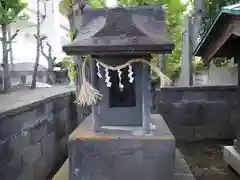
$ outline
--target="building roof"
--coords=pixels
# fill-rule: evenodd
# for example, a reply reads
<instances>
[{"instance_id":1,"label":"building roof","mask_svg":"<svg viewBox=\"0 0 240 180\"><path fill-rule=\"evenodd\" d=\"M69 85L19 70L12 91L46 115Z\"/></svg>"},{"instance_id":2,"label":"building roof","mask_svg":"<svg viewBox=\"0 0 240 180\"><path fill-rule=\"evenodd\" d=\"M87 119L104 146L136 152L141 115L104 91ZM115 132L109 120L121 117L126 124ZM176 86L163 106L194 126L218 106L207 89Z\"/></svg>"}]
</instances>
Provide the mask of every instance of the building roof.
<instances>
[{"instance_id":1,"label":"building roof","mask_svg":"<svg viewBox=\"0 0 240 180\"><path fill-rule=\"evenodd\" d=\"M240 24L239 25L240 9L240 3L236 4L230 6L222 7L217 17L212 25L209 29L205 34L193 53L196 56L202 56L204 60L205 63L207 63L214 57L230 57L234 55L235 54L231 51L230 51L232 47L236 42L236 36L238 37L240 32L239 28ZM233 43L234 40L234 44Z\"/></svg>"},{"instance_id":2,"label":"building roof","mask_svg":"<svg viewBox=\"0 0 240 180\"><path fill-rule=\"evenodd\" d=\"M174 47L172 41L165 36L165 20L163 7L159 5L152 5L150 6L126 7L110 8L98 8L100 9L88 8L84 8L83 24L82 26L78 25L79 30L76 39L70 44L63 46L63 50L68 54L87 54L98 55L102 54L106 55L115 54L148 54L154 52L171 53Z\"/></svg>"}]
</instances>

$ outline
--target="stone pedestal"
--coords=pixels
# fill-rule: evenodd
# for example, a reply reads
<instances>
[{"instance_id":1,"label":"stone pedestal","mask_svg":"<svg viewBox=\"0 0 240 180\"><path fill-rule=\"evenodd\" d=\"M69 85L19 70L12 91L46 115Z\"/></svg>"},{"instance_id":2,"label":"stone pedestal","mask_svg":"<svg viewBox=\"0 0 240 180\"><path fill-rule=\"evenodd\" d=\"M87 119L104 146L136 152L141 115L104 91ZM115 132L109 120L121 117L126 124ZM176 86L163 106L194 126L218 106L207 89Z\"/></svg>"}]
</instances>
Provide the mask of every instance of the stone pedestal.
<instances>
[{"instance_id":1,"label":"stone pedestal","mask_svg":"<svg viewBox=\"0 0 240 180\"><path fill-rule=\"evenodd\" d=\"M240 155L239 153L234 146L225 146L224 148L223 155L225 162L230 166L239 174L240 174Z\"/></svg>"},{"instance_id":2,"label":"stone pedestal","mask_svg":"<svg viewBox=\"0 0 240 180\"><path fill-rule=\"evenodd\" d=\"M92 121L91 116L84 121L72 134L69 138L69 161L70 171L69 176L70 180L79 180L83 179L92 180L131 180L135 179L140 180L173 180L174 176L175 148L175 139L168 127L160 115L152 115L152 123L156 126L156 130L152 130L152 134L137 136L132 135L132 131L128 130L117 131L111 130L112 131L104 134L95 134L92 129Z\"/></svg>"},{"instance_id":3,"label":"stone pedestal","mask_svg":"<svg viewBox=\"0 0 240 180\"><path fill-rule=\"evenodd\" d=\"M240 147L239 140L235 139L233 145L233 146L238 153L240 153Z\"/></svg>"},{"instance_id":4,"label":"stone pedestal","mask_svg":"<svg viewBox=\"0 0 240 180\"><path fill-rule=\"evenodd\" d=\"M233 146L226 146L224 147L224 151L223 153L225 162L230 166L240 175L240 145L238 140L234 140ZM238 135L237 138L239 137Z\"/></svg>"},{"instance_id":5,"label":"stone pedestal","mask_svg":"<svg viewBox=\"0 0 240 180\"><path fill-rule=\"evenodd\" d=\"M175 167L174 180L196 180L194 176L192 174L185 160L184 159L183 155L181 153L178 149L176 149L175 156ZM69 161L68 158L59 170L52 179L53 180L69 180ZM159 168L161 168L160 166Z\"/></svg>"}]
</instances>

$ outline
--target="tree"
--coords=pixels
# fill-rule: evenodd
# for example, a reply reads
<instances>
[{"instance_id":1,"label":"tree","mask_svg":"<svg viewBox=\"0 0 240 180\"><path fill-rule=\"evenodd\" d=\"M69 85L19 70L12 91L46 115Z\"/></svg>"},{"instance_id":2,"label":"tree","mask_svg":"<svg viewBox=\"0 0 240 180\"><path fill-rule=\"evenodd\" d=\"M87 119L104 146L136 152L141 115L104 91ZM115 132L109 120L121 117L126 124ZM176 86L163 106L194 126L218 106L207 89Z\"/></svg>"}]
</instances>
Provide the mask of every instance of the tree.
<instances>
[{"instance_id":1,"label":"tree","mask_svg":"<svg viewBox=\"0 0 240 180\"><path fill-rule=\"evenodd\" d=\"M34 35L35 38L37 43L36 51L36 55L34 67L32 78L31 89L35 89L36 87L36 81L38 69L40 57L41 43L46 37L42 37L40 31L41 26L40 17L41 19L40 12L40 1L42 0L37 0L37 24L36 29L37 27L37 33L35 34ZM44 21L45 17L44 15L42 23Z\"/></svg>"},{"instance_id":2,"label":"tree","mask_svg":"<svg viewBox=\"0 0 240 180\"><path fill-rule=\"evenodd\" d=\"M153 4L164 4L166 16L166 28L168 36L172 39L174 44L175 44L175 48L172 53L173 54L166 55L165 62L165 66L164 70L165 74L172 78L174 78L179 75L180 70L181 50L182 39L183 23L183 16L186 11L188 4L184 4L179 0L119 0L119 5L128 6L148 5ZM153 63L157 65L159 64L159 57L158 55L154 55L152 62Z\"/></svg>"},{"instance_id":3,"label":"tree","mask_svg":"<svg viewBox=\"0 0 240 180\"><path fill-rule=\"evenodd\" d=\"M45 57L48 63L48 68L47 83L49 84L53 84L55 83L54 70L53 72L54 68L54 65L57 58L52 56L52 46L48 43L50 42L46 42L45 45L47 46L48 52L46 53L44 52L44 48L43 43L45 39L46 38L41 38L40 43L41 50L41 54Z\"/></svg>"},{"instance_id":4,"label":"tree","mask_svg":"<svg viewBox=\"0 0 240 180\"><path fill-rule=\"evenodd\" d=\"M4 74L4 83L3 81L4 87L4 92L8 92L11 86L9 69L8 54L11 50L12 49L8 49L8 46L18 34L19 30L15 30L17 31L9 38L8 37L8 31L7 26L13 22L17 18L19 14L27 5L27 3L20 0L0 0L0 21L2 33L2 37L0 39L2 43L2 51L3 65L2 63Z\"/></svg>"}]
</instances>

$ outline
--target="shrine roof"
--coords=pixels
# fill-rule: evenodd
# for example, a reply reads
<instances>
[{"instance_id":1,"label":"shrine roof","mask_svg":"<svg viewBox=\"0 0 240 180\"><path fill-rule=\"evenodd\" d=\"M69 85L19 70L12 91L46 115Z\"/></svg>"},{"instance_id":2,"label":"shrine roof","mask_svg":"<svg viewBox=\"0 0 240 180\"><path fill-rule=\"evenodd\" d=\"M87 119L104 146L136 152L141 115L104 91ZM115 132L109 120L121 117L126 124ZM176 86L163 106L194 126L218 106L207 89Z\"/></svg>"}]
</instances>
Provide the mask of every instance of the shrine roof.
<instances>
[{"instance_id":1,"label":"shrine roof","mask_svg":"<svg viewBox=\"0 0 240 180\"><path fill-rule=\"evenodd\" d=\"M126 8L124 7L112 8L85 8L83 11L82 25L79 24L78 34L75 40L71 43L63 46L63 50L68 54L72 55L81 54L81 55L88 54L98 55L105 54L103 55L118 54L149 54L154 52L165 53L171 53L174 47L174 46L171 40L165 36L165 23L164 10L161 5L153 5L149 6L130 7Z\"/></svg>"},{"instance_id":2,"label":"shrine roof","mask_svg":"<svg viewBox=\"0 0 240 180\"><path fill-rule=\"evenodd\" d=\"M204 63L206 64L210 62L212 58L217 57L228 57L230 58L235 56L239 54L240 53L236 51L237 48L240 44L240 37L239 39L240 33L240 3L228 6L221 8L221 9L216 19L212 25L209 29L205 34L200 42L194 51L193 55L195 56L199 56L203 57Z\"/></svg>"}]
</instances>

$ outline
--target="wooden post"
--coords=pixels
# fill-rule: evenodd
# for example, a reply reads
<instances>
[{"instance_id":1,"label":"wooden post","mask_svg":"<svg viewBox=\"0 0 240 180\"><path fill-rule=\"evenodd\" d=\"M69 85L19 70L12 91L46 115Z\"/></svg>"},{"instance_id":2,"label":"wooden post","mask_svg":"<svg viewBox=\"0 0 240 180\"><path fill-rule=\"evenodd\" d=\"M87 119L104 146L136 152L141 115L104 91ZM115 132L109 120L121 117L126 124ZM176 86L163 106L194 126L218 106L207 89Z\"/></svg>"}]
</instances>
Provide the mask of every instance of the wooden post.
<instances>
[{"instance_id":1,"label":"wooden post","mask_svg":"<svg viewBox=\"0 0 240 180\"><path fill-rule=\"evenodd\" d=\"M144 64L142 64L142 111L143 125L142 123L144 133L149 133L150 129L150 107L151 99L149 78L149 69L148 65Z\"/></svg>"},{"instance_id":2,"label":"wooden post","mask_svg":"<svg viewBox=\"0 0 240 180\"><path fill-rule=\"evenodd\" d=\"M79 93L82 82L82 58L81 56L78 56L74 57L74 59L75 61L78 74L76 80L76 86L77 96Z\"/></svg>"},{"instance_id":3,"label":"wooden post","mask_svg":"<svg viewBox=\"0 0 240 180\"><path fill-rule=\"evenodd\" d=\"M98 107L98 105L93 103L92 106L92 112L93 126L93 130L94 132L98 132L100 128L99 123ZM90 61L90 69L91 79L91 83L94 88L97 88L98 81L97 78L97 74L96 63L92 58Z\"/></svg>"},{"instance_id":4,"label":"wooden post","mask_svg":"<svg viewBox=\"0 0 240 180\"><path fill-rule=\"evenodd\" d=\"M160 71L164 73L165 65L165 54L160 54L159 57L159 67Z\"/></svg>"},{"instance_id":5,"label":"wooden post","mask_svg":"<svg viewBox=\"0 0 240 180\"><path fill-rule=\"evenodd\" d=\"M236 63L237 61L238 67L238 81L237 90L238 94L237 92L238 96L238 104L240 109L240 57L234 57L235 61Z\"/></svg>"}]
</instances>

